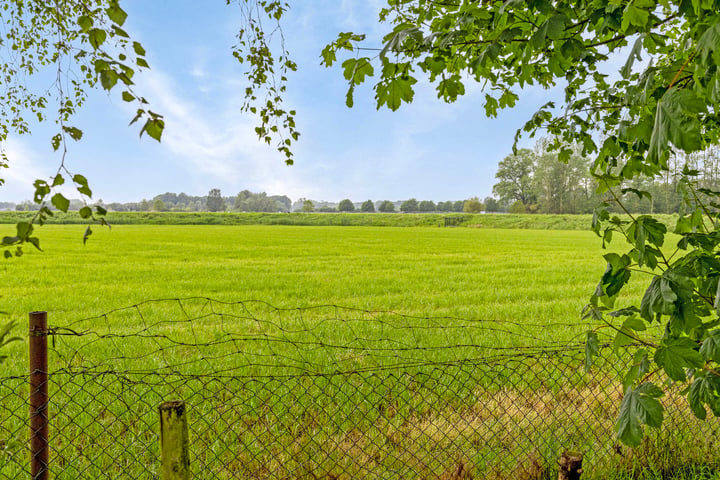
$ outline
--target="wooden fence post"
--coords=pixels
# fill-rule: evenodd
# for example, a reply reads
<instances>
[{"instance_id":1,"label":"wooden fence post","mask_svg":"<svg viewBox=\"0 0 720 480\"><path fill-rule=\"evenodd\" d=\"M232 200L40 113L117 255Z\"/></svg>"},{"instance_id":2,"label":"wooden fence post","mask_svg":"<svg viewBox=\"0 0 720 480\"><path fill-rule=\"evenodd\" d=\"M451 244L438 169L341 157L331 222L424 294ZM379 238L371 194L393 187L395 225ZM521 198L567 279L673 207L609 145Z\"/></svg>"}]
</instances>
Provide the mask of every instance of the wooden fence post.
<instances>
[{"instance_id":1,"label":"wooden fence post","mask_svg":"<svg viewBox=\"0 0 720 480\"><path fill-rule=\"evenodd\" d=\"M29 394L31 473L33 480L46 480L49 476L49 442L48 387L47 334L47 312L31 312L29 316L29 346L30 390Z\"/></svg>"},{"instance_id":2,"label":"wooden fence post","mask_svg":"<svg viewBox=\"0 0 720 480\"><path fill-rule=\"evenodd\" d=\"M582 465L583 457L582 453L574 452L564 452L559 461L559 471L558 480L579 480L582 473Z\"/></svg>"},{"instance_id":3,"label":"wooden fence post","mask_svg":"<svg viewBox=\"0 0 720 480\"><path fill-rule=\"evenodd\" d=\"M188 427L185 404L183 401L171 401L162 403L159 407L160 422L161 475L160 480L190 480Z\"/></svg>"}]
</instances>

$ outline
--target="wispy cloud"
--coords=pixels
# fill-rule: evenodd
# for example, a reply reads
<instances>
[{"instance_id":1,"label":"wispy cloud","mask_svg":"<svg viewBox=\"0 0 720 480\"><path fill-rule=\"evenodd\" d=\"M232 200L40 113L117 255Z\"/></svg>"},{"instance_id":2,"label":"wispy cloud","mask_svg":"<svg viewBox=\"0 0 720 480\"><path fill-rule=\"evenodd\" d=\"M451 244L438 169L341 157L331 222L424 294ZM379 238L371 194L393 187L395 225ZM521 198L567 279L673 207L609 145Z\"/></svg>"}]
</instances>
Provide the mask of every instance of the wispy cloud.
<instances>
[{"instance_id":1,"label":"wispy cloud","mask_svg":"<svg viewBox=\"0 0 720 480\"><path fill-rule=\"evenodd\" d=\"M166 151L187 170L197 177L199 188L224 187L226 194L233 194L232 188L257 190L264 190L272 194L282 193L291 196L306 196L312 188L296 169L284 166L282 155L272 147L260 141L254 131L257 119L241 110L243 99L236 84L237 80L231 78L217 84L224 90L214 92L222 100L220 105L206 105L199 99L186 98L179 93L180 89L173 79L159 71L153 71L144 77L140 86L152 100L154 108L165 116L166 125L160 148Z\"/></svg>"}]
</instances>

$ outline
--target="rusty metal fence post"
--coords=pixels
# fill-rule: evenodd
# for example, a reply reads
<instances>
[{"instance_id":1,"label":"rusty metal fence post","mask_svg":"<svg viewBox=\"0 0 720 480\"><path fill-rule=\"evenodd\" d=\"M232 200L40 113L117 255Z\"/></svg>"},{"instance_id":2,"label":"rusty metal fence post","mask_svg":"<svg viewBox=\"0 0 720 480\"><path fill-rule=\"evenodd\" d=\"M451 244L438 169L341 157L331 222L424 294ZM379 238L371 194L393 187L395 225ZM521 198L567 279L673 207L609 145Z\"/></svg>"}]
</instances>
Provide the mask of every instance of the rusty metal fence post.
<instances>
[{"instance_id":1,"label":"rusty metal fence post","mask_svg":"<svg viewBox=\"0 0 720 480\"><path fill-rule=\"evenodd\" d=\"M29 342L30 390L29 395L30 417L30 438L31 472L33 480L46 480L49 476L49 443L48 439L49 429L48 404L48 380L47 341L47 312L30 312L29 317Z\"/></svg>"}]
</instances>

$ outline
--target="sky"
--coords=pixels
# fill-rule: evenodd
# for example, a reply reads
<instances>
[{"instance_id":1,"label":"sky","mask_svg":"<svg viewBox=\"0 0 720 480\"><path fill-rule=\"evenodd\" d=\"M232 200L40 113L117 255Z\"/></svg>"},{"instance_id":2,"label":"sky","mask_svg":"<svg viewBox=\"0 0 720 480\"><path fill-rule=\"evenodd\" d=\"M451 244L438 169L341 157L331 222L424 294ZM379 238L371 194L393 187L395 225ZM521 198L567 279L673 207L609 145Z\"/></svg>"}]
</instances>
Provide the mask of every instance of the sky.
<instances>
[{"instance_id":1,"label":"sky","mask_svg":"<svg viewBox=\"0 0 720 480\"><path fill-rule=\"evenodd\" d=\"M88 177L95 199L109 202L136 202L166 192L206 195L211 188L219 188L224 196L234 196L241 190L335 202L348 197L354 202L409 199L441 201L491 196L498 162L510 153L515 132L547 98L549 93L538 88L524 91L516 108L501 112L497 118L485 118L482 88L469 80L466 95L452 105L440 101L429 83L418 81L414 102L395 112L375 109L371 83L357 88L354 109L345 107L346 83L339 63L332 68L320 66L320 51L343 30L368 34L368 46L382 46L381 36L390 27L377 23L382 0L295 0L282 22L286 44L299 70L290 76L285 104L296 111L300 141L294 145L295 165L285 166L284 156L255 136L256 118L241 110L245 90L244 67L230 55L241 20L238 5L220 0L126 0L120 3L129 15L124 28L145 47L151 68L136 75L136 91L150 101L151 109L164 115L166 123L161 144L139 133L139 124L128 126L136 107L121 100L119 87L114 92L94 91L72 123L85 132L82 141L69 145L66 163L71 171ZM12 164L1 173L7 182L0 189L0 201L18 202L32 198L34 179L53 177L61 158L50 146L54 125L36 126L31 135L13 136L2 144ZM534 139L524 138L520 146L533 146Z\"/></svg>"}]
</instances>

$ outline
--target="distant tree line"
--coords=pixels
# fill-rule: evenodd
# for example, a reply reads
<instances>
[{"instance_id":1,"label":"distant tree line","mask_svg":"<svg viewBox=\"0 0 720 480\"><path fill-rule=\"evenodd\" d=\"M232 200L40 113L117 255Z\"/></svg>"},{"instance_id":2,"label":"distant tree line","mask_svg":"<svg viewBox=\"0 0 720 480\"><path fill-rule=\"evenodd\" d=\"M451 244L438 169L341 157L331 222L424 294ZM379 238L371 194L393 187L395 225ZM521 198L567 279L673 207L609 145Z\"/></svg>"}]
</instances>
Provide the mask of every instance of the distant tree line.
<instances>
[{"instance_id":1,"label":"distant tree line","mask_svg":"<svg viewBox=\"0 0 720 480\"><path fill-rule=\"evenodd\" d=\"M116 202L106 204L101 200L95 203L110 211L125 212L129 211L146 212L260 212L275 213L298 212L336 212L391 213L395 212L412 213L443 213L458 212L477 213L485 211L486 207L498 211L502 210L500 204L492 198L486 198L484 203L476 197L467 200L447 201L436 203L430 200L419 201L414 198L402 201L381 200L377 201L368 200L358 203L346 198L337 203L301 198L294 202L285 195L268 195L264 192L254 193L248 190L242 190L235 196L223 196L220 189L213 188L204 196L194 196L183 193L179 194L168 192L156 196L149 200L144 199L139 202L120 203ZM0 203L0 209L24 211L38 210L39 206L32 202L26 201L19 204L8 202ZM84 204L79 200L72 199L69 210L79 210Z\"/></svg>"},{"instance_id":2,"label":"distant tree line","mask_svg":"<svg viewBox=\"0 0 720 480\"><path fill-rule=\"evenodd\" d=\"M374 202L370 199L358 204L349 199L344 199L336 204L325 202L318 206L314 201L301 198L293 207L293 211L312 212L333 212L394 213L398 212L407 213L448 213L455 212L478 213L486 211L486 204L481 202L476 196L472 198L465 200L438 202L437 204L430 200L417 201L414 197L404 201L396 201L384 200ZM491 204L497 207L497 211L501 210L500 204L492 198L488 198Z\"/></svg>"}]
</instances>

